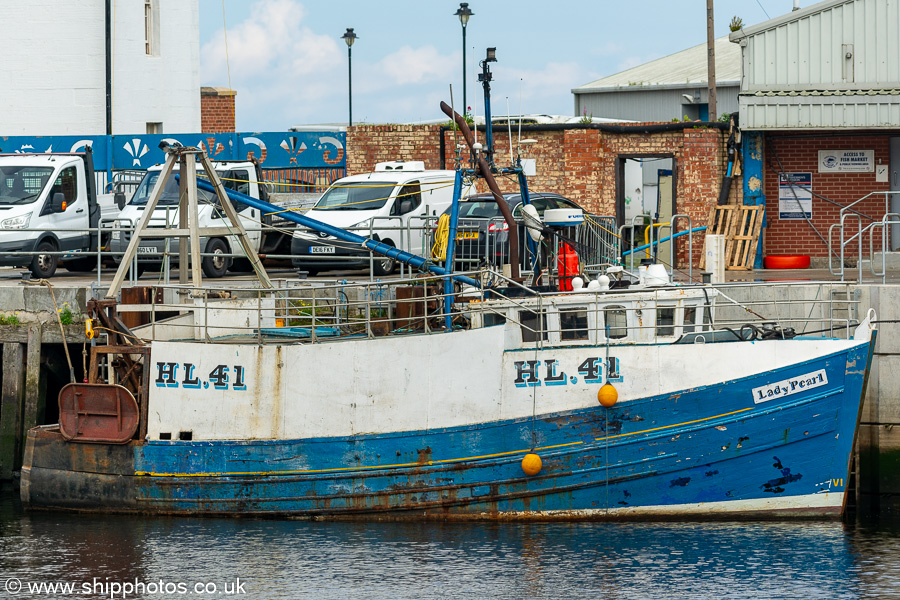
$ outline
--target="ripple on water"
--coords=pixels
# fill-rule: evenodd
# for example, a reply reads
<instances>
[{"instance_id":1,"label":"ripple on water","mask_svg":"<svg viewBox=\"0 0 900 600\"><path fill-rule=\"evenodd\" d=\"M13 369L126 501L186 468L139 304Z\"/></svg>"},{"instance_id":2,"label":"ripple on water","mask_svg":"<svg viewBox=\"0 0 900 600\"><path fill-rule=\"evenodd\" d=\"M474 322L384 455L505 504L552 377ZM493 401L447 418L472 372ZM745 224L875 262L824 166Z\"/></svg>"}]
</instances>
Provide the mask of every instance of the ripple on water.
<instances>
[{"instance_id":1,"label":"ripple on water","mask_svg":"<svg viewBox=\"0 0 900 600\"><path fill-rule=\"evenodd\" d=\"M558 598L563 597L640 598L900 598L900 538L892 525L845 526L837 522L714 523L346 523L106 516L47 513L24 514L12 498L0 499L0 571L23 581L118 582L212 582L221 587L240 577L248 598L374 599L379 598ZM147 594L129 597L161 597ZM80 594L79 598L103 597Z\"/></svg>"}]
</instances>

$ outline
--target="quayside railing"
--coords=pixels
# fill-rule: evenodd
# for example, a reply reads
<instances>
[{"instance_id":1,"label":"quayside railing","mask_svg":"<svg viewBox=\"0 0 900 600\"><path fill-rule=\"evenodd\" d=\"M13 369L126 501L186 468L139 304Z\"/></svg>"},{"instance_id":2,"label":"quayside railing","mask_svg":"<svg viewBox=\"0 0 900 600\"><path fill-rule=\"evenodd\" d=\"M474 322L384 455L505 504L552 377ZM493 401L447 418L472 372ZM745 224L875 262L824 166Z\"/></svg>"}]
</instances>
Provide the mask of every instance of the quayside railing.
<instances>
[{"instance_id":1,"label":"quayside railing","mask_svg":"<svg viewBox=\"0 0 900 600\"><path fill-rule=\"evenodd\" d=\"M871 276L882 278L882 283L886 283L887 273L887 264L886 257L890 237L888 228L891 224L900 226L900 213L890 212L890 201L893 196L900 193L900 191L875 191L867 194L841 209L839 215L839 222L831 225L828 234L828 263L830 274L841 277L841 281L845 281L846 263L846 249L855 242L857 247L857 282L863 282L864 239L868 234L868 257ZM864 226L863 221L864 215L855 208L866 200L879 196L884 196L884 212L880 220L874 221ZM881 257L880 270L876 270L875 251L875 240L876 232L880 232ZM838 233L837 248L835 248L835 233ZM833 263L836 256L838 260L837 268ZM857 224L855 228L851 227L853 223Z\"/></svg>"}]
</instances>

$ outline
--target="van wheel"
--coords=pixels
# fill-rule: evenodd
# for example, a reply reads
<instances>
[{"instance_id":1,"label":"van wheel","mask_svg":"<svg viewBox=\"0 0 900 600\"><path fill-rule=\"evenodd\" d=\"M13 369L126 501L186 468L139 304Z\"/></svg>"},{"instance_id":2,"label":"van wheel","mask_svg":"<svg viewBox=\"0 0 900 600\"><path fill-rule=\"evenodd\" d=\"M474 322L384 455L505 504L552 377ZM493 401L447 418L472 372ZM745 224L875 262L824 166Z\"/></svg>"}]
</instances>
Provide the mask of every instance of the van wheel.
<instances>
[{"instance_id":1,"label":"van wheel","mask_svg":"<svg viewBox=\"0 0 900 600\"><path fill-rule=\"evenodd\" d=\"M392 274L394 271L396 266L396 262L389 258L385 257L378 255L380 256L375 257L373 267L373 274L377 276L386 276ZM384 241L384 243L393 247L395 245L389 241Z\"/></svg>"},{"instance_id":2,"label":"van wheel","mask_svg":"<svg viewBox=\"0 0 900 600\"><path fill-rule=\"evenodd\" d=\"M41 254L41 252L55 252L57 249L53 242L45 241L40 243L36 249L37 254L34 256L30 265L30 271L35 278L43 279L47 279L53 276L56 272L59 261L59 256L54 254Z\"/></svg>"},{"instance_id":3,"label":"van wheel","mask_svg":"<svg viewBox=\"0 0 900 600\"><path fill-rule=\"evenodd\" d=\"M218 238L214 238L209 241L206 247L205 253L213 255L203 257L201 263L202 270L205 276L212 278L222 278L226 273L229 266L229 257L225 256L228 252L227 246L224 241Z\"/></svg>"}]
</instances>

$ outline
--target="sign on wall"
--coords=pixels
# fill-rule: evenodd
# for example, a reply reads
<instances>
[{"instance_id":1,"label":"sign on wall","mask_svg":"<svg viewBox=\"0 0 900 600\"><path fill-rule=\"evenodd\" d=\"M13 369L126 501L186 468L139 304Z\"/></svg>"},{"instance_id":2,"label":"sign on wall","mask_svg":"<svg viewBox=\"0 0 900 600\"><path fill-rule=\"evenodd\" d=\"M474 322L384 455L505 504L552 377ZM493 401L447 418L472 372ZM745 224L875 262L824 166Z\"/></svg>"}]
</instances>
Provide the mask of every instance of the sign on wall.
<instances>
[{"instance_id":1,"label":"sign on wall","mask_svg":"<svg viewBox=\"0 0 900 600\"><path fill-rule=\"evenodd\" d=\"M779 218L784 220L812 219L812 189L811 172L803 173L779 173Z\"/></svg>"},{"instance_id":2,"label":"sign on wall","mask_svg":"<svg viewBox=\"0 0 900 600\"><path fill-rule=\"evenodd\" d=\"M818 150L818 173L855 172L874 172L874 150Z\"/></svg>"}]
</instances>

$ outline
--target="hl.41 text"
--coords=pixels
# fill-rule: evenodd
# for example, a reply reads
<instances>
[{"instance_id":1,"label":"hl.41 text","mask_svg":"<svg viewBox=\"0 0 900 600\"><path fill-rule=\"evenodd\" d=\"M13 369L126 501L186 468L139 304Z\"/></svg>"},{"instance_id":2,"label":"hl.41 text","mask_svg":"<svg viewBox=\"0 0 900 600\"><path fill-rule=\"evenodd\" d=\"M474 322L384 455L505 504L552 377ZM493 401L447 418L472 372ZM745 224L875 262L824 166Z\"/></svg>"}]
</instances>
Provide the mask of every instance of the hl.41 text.
<instances>
[{"instance_id":1,"label":"hl.41 text","mask_svg":"<svg viewBox=\"0 0 900 600\"><path fill-rule=\"evenodd\" d=\"M201 379L198 375L194 363L156 362L157 376L155 382L157 387L195 389L207 389L211 386L217 390L226 390L230 388L239 391L245 391L247 387L244 381L245 373L244 366L234 365L230 367L226 365L218 365L210 371L206 379Z\"/></svg>"},{"instance_id":2,"label":"hl.41 text","mask_svg":"<svg viewBox=\"0 0 900 600\"><path fill-rule=\"evenodd\" d=\"M514 383L517 387L534 387L544 385L550 386L559 385L576 384L579 379L575 376L569 376L560 366L556 359L549 358L543 361L537 360L515 361L514 365L516 372ZM611 357L605 360L599 357L588 357L577 366L577 373L583 377L585 383L621 382L623 379L619 371L619 359Z\"/></svg>"}]
</instances>

